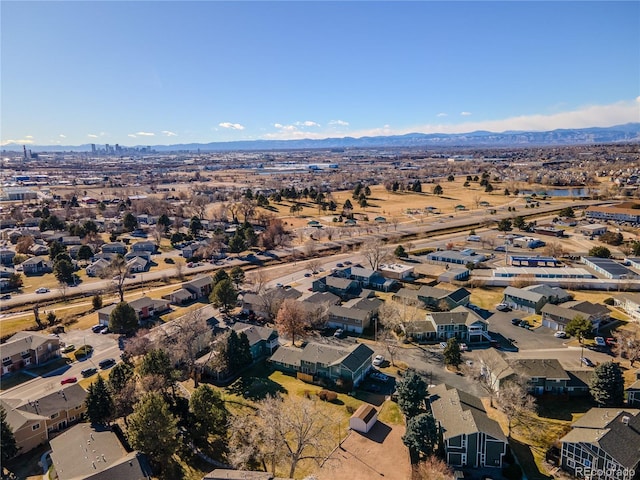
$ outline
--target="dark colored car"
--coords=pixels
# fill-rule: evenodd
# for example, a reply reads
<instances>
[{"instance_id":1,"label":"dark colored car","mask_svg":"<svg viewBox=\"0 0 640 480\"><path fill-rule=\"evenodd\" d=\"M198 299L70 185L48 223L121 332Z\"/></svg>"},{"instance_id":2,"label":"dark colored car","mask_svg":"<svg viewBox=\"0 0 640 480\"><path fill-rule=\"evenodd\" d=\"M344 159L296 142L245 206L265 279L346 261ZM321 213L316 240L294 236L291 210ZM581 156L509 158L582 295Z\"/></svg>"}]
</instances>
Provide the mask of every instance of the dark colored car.
<instances>
[{"instance_id":1,"label":"dark colored car","mask_svg":"<svg viewBox=\"0 0 640 480\"><path fill-rule=\"evenodd\" d=\"M515 325L520 325L521 320L517 318L513 318L511 321L512 324Z\"/></svg>"},{"instance_id":2,"label":"dark colored car","mask_svg":"<svg viewBox=\"0 0 640 480\"><path fill-rule=\"evenodd\" d=\"M89 368L88 368L81 371L81 373L83 377L87 377L91 376L96 373L97 373L97 368L93 367Z\"/></svg>"},{"instance_id":3,"label":"dark colored car","mask_svg":"<svg viewBox=\"0 0 640 480\"><path fill-rule=\"evenodd\" d=\"M115 364L116 363L115 359L111 358L100 361L99 364L98 364L100 368L105 369Z\"/></svg>"}]
</instances>

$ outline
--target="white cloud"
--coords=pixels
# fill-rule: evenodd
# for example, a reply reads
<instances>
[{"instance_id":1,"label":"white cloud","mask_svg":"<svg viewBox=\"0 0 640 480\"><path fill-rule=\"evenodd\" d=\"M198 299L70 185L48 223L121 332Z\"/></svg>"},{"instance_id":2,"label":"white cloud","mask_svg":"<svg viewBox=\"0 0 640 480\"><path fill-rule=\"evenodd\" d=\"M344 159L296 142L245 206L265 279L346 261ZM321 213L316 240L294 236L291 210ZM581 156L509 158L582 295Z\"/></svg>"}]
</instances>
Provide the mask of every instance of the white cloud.
<instances>
[{"instance_id":1,"label":"white cloud","mask_svg":"<svg viewBox=\"0 0 640 480\"><path fill-rule=\"evenodd\" d=\"M28 136L22 139L9 139L5 141L0 142L0 145L5 146L3 145L16 144L33 144L34 142L32 138L33 137L29 138L31 136Z\"/></svg>"},{"instance_id":2,"label":"white cloud","mask_svg":"<svg viewBox=\"0 0 640 480\"><path fill-rule=\"evenodd\" d=\"M33 136L31 135L26 135L25 138L28 139L33 139Z\"/></svg>"},{"instance_id":3,"label":"white cloud","mask_svg":"<svg viewBox=\"0 0 640 480\"><path fill-rule=\"evenodd\" d=\"M224 128L236 130L244 130L245 128L244 126L238 123L224 122L220 123L219 122L219 126Z\"/></svg>"},{"instance_id":4,"label":"white cloud","mask_svg":"<svg viewBox=\"0 0 640 480\"><path fill-rule=\"evenodd\" d=\"M98 135L92 134L88 134L87 136L91 138L98 138Z\"/></svg>"},{"instance_id":5,"label":"white cloud","mask_svg":"<svg viewBox=\"0 0 640 480\"><path fill-rule=\"evenodd\" d=\"M469 116L473 114L471 112L463 111L459 114L462 116Z\"/></svg>"},{"instance_id":6,"label":"white cloud","mask_svg":"<svg viewBox=\"0 0 640 480\"><path fill-rule=\"evenodd\" d=\"M295 125L297 126L316 127L320 127L320 124L317 123L313 121L305 121L303 122L296 122Z\"/></svg>"},{"instance_id":7,"label":"white cloud","mask_svg":"<svg viewBox=\"0 0 640 480\"><path fill-rule=\"evenodd\" d=\"M448 114L443 112L439 113L435 116L440 117L444 117L448 116Z\"/></svg>"},{"instance_id":8,"label":"white cloud","mask_svg":"<svg viewBox=\"0 0 640 480\"><path fill-rule=\"evenodd\" d=\"M178 136L177 135L177 134L171 131L164 130L166 131L162 131L162 134L168 137Z\"/></svg>"},{"instance_id":9,"label":"white cloud","mask_svg":"<svg viewBox=\"0 0 640 480\"><path fill-rule=\"evenodd\" d=\"M348 122L341 120L330 120L328 123L333 126L349 126L349 122Z\"/></svg>"},{"instance_id":10,"label":"white cloud","mask_svg":"<svg viewBox=\"0 0 640 480\"><path fill-rule=\"evenodd\" d=\"M128 137L133 138L137 138L137 135L133 134L128 134Z\"/></svg>"},{"instance_id":11,"label":"white cloud","mask_svg":"<svg viewBox=\"0 0 640 480\"><path fill-rule=\"evenodd\" d=\"M139 136L155 136L155 133L150 132L146 132L142 131L140 132L136 132L136 135Z\"/></svg>"},{"instance_id":12,"label":"white cloud","mask_svg":"<svg viewBox=\"0 0 640 480\"><path fill-rule=\"evenodd\" d=\"M62 138L66 138L66 135L62 134L60 134L59 137Z\"/></svg>"}]
</instances>

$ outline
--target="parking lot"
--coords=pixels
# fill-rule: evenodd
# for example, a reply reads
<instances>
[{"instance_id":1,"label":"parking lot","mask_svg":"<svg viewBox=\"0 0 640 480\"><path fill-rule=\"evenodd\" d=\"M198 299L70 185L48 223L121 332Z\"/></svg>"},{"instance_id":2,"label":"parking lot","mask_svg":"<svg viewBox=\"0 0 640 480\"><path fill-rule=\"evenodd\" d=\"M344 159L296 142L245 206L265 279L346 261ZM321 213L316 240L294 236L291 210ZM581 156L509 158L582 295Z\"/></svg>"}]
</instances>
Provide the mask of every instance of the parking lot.
<instances>
[{"instance_id":1,"label":"parking lot","mask_svg":"<svg viewBox=\"0 0 640 480\"><path fill-rule=\"evenodd\" d=\"M530 330L512 324L512 319L516 318L521 319L529 315L524 312L515 310L510 312L498 312L489 317L489 330L492 336L502 342L502 339L508 340L513 338L513 344L520 350L527 350L557 348L561 348L567 340L554 337L554 331L546 327L540 327Z\"/></svg>"}]
</instances>

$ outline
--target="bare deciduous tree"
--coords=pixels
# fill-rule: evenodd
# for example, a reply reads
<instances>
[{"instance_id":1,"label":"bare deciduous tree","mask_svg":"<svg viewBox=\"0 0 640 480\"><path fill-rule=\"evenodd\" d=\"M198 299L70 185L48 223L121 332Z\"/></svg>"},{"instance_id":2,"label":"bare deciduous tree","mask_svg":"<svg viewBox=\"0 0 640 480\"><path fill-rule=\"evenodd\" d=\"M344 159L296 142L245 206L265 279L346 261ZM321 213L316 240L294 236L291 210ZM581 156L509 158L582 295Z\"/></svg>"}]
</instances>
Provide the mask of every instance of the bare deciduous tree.
<instances>
[{"instance_id":1,"label":"bare deciduous tree","mask_svg":"<svg viewBox=\"0 0 640 480\"><path fill-rule=\"evenodd\" d=\"M278 469L288 470L288 477L293 478L299 463L304 460L322 461L335 445L335 426L339 420L328 417L319 404L308 399L294 396L288 396L284 399L269 397L256 405L255 415L235 415L231 421L231 460L235 467L246 467L256 463L262 464L265 470L270 469L274 475Z\"/></svg>"},{"instance_id":2,"label":"bare deciduous tree","mask_svg":"<svg viewBox=\"0 0 640 480\"><path fill-rule=\"evenodd\" d=\"M630 361L631 368L633 367L636 361L640 361L640 332L637 328L632 331L630 330L620 330L613 334L616 341L613 352Z\"/></svg>"},{"instance_id":3,"label":"bare deciduous tree","mask_svg":"<svg viewBox=\"0 0 640 480\"><path fill-rule=\"evenodd\" d=\"M197 388L198 384L198 373L195 368L198 355L201 352L208 346L211 338L212 331L207 325L201 309L191 311L185 315L173 321L163 329L163 335L159 341L162 348L169 352L172 359L175 363L182 362L190 375L194 378L195 387Z\"/></svg>"},{"instance_id":4,"label":"bare deciduous tree","mask_svg":"<svg viewBox=\"0 0 640 480\"><path fill-rule=\"evenodd\" d=\"M127 278L129 276L130 270L124 257L119 255L113 258L108 268L104 269L100 277L106 278L111 277L112 279L112 286L117 292L120 298L120 302L124 302L124 292L125 290L124 285Z\"/></svg>"},{"instance_id":5,"label":"bare deciduous tree","mask_svg":"<svg viewBox=\"0 0 640 480\"><path fill-rule=\"evenodd\" d=\"M322 263L321 259L313 259L309 261L308 260L307 264L309 268L314 274L319 272L322 265Z\"/></svg>"},{"instance_id":6,"label":"bare deciduous tree","mask_svg":"<svg viewBox=\"0 0 640 480\"><path fill-rule=\"evenodd\" d=\"M507 417L508 423L508 437L511 437L511 432L513 427L526 421L535 411L535 398L528 393L523 381L514 380L508 382L500 388L499 394L497 398L497 407Z\"/></svg>"},{"instance_id":7,"label":"bare deciduous tree","mask_svg":"<svg viewBox=\"0 0 640 480\"><path fill-rule=\"evenodd\" d=\"M430 456L418 464L416 474L413 478L417 480L453 480L454 478L452 470L445 461L435 456Z\"/></svg>"},{"instance_id":8,"label":"bare deciduous tree","mask_svg":"<svg viewBox=\"0 0 640 480\"><path fill-rule=\"evenodd\" d=\"M275 320L279 331L291 337L293 346L295 343L296 336L300 337L304 335L306 327L310 325L308 324L305 313L298 301L291 299L286 299L281 304Z\"/></svg>"},{"instance_id":9,"label":"bare deciduous tree","mask_svg":"<svg viewBox=\"0 0 640 480\"><path fill-rule=\"evenodd\" d=\"M378 241L370 241L363 244L360 252L364 257L370 266L372 270L377 270L389 255L389 249L385 247Z\"/></svg>"}]
</instances>

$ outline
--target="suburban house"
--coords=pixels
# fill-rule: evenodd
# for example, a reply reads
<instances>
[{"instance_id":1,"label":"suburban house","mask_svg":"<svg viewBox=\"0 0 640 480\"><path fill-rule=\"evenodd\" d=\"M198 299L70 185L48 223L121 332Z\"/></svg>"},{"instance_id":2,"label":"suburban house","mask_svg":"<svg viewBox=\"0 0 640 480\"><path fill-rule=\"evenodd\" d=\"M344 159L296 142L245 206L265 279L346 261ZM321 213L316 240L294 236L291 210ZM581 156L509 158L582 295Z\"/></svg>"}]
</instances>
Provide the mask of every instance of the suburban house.
<instances>
[{"instance_id":1,"label":"suburban house","mask_svg":"<svg viewBox=\"0 0 640 480\"><path fill-rule=\"evenodd\" d=\"M316 279L312 283L312 290L315 292L330 292L338 296L343 299L346 299L356 297L360 294L361 288L357 281L346 278L343 278L330 275Z\"/></svg>"},{"instance_id":2,"label":"suburban house","mask_svg":"<svg viewBox=\"0 0 640 480\"><path fill-rule=\"evenodd\" d=\"M83 423L73 427L50 441L52 462L57 478L61 480L93 479L144 480L151 478L153 473L145 457L137 451L128 452L124 447L114 432L107 428L101 427L94 427L87 423Z\"/></svg>"},{"instance_id":3,"label":"suburban house","mask_svg":"<svg viewBox=\"0 0 640 480\"><path fill-rule=\"evenodd\" d=\"M560 363L557 359L518 359L510 361L510 366L518 376L527 381L527 390L534 395L551 394L563 394L567 392L567 384L571 379Z\"/></svg>"},{"instance_id":4,"label":"suburban house","mask_svg":"<svg viewBox=\"0 0 640 480\"><path fill-rule=\"evenodd\" d=\"M34 275L48 273L52 272L53 263L42 256L36 256L38 257L33 257L22 262L23 272L26 275Z\"/></svg>"},{"instance_id":5,"label":"suburban house","mask_svg":"<svg viewBox=\"0 0 640 480\"><path fill-rule=\"evenodd\" d=\"M212 284L213 278L209 275L203 275L182 284L182 288L187 290L191 292L195 295L195 298L208 297L212 290Z\"/></svg>"},{"instance_id":6,"label":"suburban house","mask_svg":"<svg viewBox=\"0 0 640 480\"><path fill-rule=\"evenodd\" d=\"M397 285L397 281L391 278L386 278L378 272L374 270L355 266L336 271L334 275L356 281L360 286L362 288L366 288L388 292Z\"/></svg>"},{"instance_id":7,"label":"suburban house","mask_svg":"<svg viewBox=\"0 0 640 480\"><path fill-rule=\"evenodd\" d=\"M603 479L625 478L623 472L638 472L640 465L640 417L638 409L605 408L593 408L572 424L572 430L566 435L560 439L561 447L560 465L562 469L579 478L594 478L596 472L611 472ZM635 478L635 474L627 474L626 478Z\"/></svg>"},{"instance_id":8,"label":"suburban house","mask_svg":"<svg viewBox=\"0 0 640 480\"><path fill-rule=\"evenodd\" d=\"M419 290L415 290L407 288L400 289L392 298L397 301L404 302L414 305L423 305L428 308L434 310L449 310L459 306L469 304L470 292L463 288L452 291L424 285Z\"/></svg>"},{"instance_id":9,"label":"suburban house","mask_svg":"<svg viewBox=\"0 0 640 480\"><path fill-rule=\"evenodd\" d=\"M556 304L571 300L572 296L567 292L560 288L542 284L538 285L533 285L522 288L518 288L509 286L505 288L502 302L506 304L512 309L521 310L530 313L540 314L541 310L547 303Z\"/></svg>"},{"instance_id":10,"label":"suburban house","mask_svg":"<svg viewBox=\"0 0 640 480\"><path fill-rule=\"evenodd\" d=\"M345 347L310 342L304 348L288 347L279 347L269 360L275 368L286 372L297 373L299 378L311 381L323 378L335 381L340 379L350 381L357 385L372 367L372 359L374 352L371 348L363 344L350 345Z\"/></svg>"},{"instance_id":11,"label":"suburban house","mask_svg":"<svg viewBox=\"0 0 640 480\"><path fill-rule=\"evenodd\" d=\"M474 343L491 341L491 339L488 333L488 323L473 311L463 306L459 306L448 312L431 312L426 315L426 320L431 322L433 326L438 340L445 340L454 337L463 342Z\"/></svg>"},{"instance_id":12,"label":"suburban house","mask_svg":"<svg viewBox=\"0 0 640 480\"><path fill-rule=\"evenodd\" d=\"M378 419L378 411L371 405L367 403L363 403L353 414L350 418L349 423L349 429L363 433L368 433L371 428L375 425Z\"/></svg>"},{"instance_id":13,"label":"suburban house","mask_svg":"<svg viewBox=\"0 0 640 480\"><path fill-rule=\"evenodd\" d=\"M3 265L11 265L13 264L13 260L16 254L17 253L13 250L5 248L0 248L0 264Z\"/></svg>"},{"instance_id":14,"label":"suburban house","mask_svg":"<svg viewBox=\"0 0 640 480\"><path fill-rule=\"evenodd\" d=\"M132 244L132 252L146 252L152 254L156 253L157 246L154 242L150 241L140 241Z\"/></svg>"},{"instance_id":15,"label":"suburban house","mask_svg":"<svg viewBox=\"0 0 640 480\"><path fill-rule=\"evenodd\" d=\"M148 271L150 267L150 262L143 257L135 256L126 263L129 272L134 273L139 273Z\"/></svg>"},{"instance_id":16,"label":"suburban house","mask_svg":"<svg viewBox=\"0 0 640 480\"><path fill-rule=\"evenodd\" d=\"M62 430L79 421L86 410L85 400L87 395L86 391L78 384L73 384L39 398L27 400L23 398L2 398L0 402L7 415L7 421L13 432L20 454L24 453L49 440L51 434Z\"/></svg>"},{"instance_id":17,"label":"suburban house","mask_svg":"<svg viewBox=\"0 0 640 480\"><path fill-rule=\"evenodd\" d=\"M500 426L496 421L489 418L480 399L454 388L449 389L444 383L429 389L429 401L432 413L438 427L445 453L445 459L448 465L455 467L465 467L478 468L491 467L502 468L504 456L507 454L508 442Z\"/></svg>"},{"instance_id":18,"label":"suburban house","mask_svg":"<svg viewBox=\"0 0 640 480\"><path fill-rule=\"evenodd\" d=\"M99 258L86 267L86 271L87 275L91 277L100 276L111 266L111 262L103 258Z\"/></svg>"},{"instance_id":19,"label":"suburban house","mask_svg":"<svg viewBox=\"0 0 640 480\"><path fill-rule=\"evenodd\" d=\"M279 347L279 335L277 330L265 327L253 325L241 322L237 322L231 328L239 334L244 333L247 337L249 342L252 358L256 360L272 355L275 350Z\"/></svg>"},{"instance_id":20,"label":"suburban house","mask_svg":"<svg viewBox=\"0 0 640 480\"><path fill-rule=\"evenodd\" d=\"M23 331L17 333L8 339L2 346L1 352L2 356L2 375L32 366L37 366L55 358L60 357L60 345L59 338L34 332Z\"/></svg>"},{"instance_id":21,"label":"suburban house","mask_svg":"<svg viewBox=\"0 0 640 480\"><path fill-rule=\"evenodd\" d=\"M484 384L496 392L505 384L516 379L517 375L510 365L500 353L495 349L491 348L479 352L480 372L481 376L484 377Z\"/></svg>"},{"instance_id":22,"label":"suburban house","mask_svg":"<svg viewBox=\"0 0 640 480\"><path fill-rule=\"evenodd\" d=\"M593 330L598 330L601 324L609 321L610 317L610 311L606 306L585 301L572 301L557 305L547 304L542 309L542 325L555 330L564 330L568 322L577 316L581 316L588 319L593 324Z\"/></svg>"},{"instance_id":23,"label":"suburban house","mask_svg":"<svg viewBox=\"0 0 640 480\"><path fill-rule=\"evenodd\" d=\"M614 305L618 307L623 309L631 318L637 321L640 321L640 293L625 292L617 295L614 298Z\"/></svg>"},{"instance_id":24,"label":"suburban house","mask_svg":"<svg viewBox=\"0 0 640 480\"><path fill-rule=\"evenodd\" d=\"M183 305L189 303L202 297L208 297L212 290L212 277L208 275L204 275L182 284L180 289L163 296L162 298L167 300L171 303L177 305Z\"/></svg>"},{"instance_id":25,"label":"suburban house","mask_svg":"<svg viewBox=\"0 0 640 480\"><path fill-rule=\"evenodd\" d=\"M169 302L163 299L154 299L144 296L133 301L127 302L136 312L140 321L148 320L154 316L169 310ZM118 304L113 304L98 310L98 320L101 325L108 326L111 313Z\"/></svg>"},{"instance_id":26,"label":"suburban house","mask_svg":"<svg viewBox=\"0 0 640 480\"><path fill-rule=\"evenodd\" d=\"M627 394L627 404L631 407L640 407L640 370L636 370L636 381L625 390Z\"/></svg>"},{"instance_id":27,"label":"suburban house","mask_svg":"<svg viewBox=\"0 0 640 480\"><path fill-rule=\"evenodd\" d=\"M379 309L383 302L376 298L363 298L361 299L355 299L343 305L331 305L328 309L328 326L334 328L341 328L346 331L362 334L364 329L369 327L372 319L376 317Z\"/></svg>"},{"instance_id":28,"label":"suburban house","mask_svg":"<svg viewBox=\"0 0 640 480\"><path fill-rule=\"evenodd\" d=\"M108 253L125 255L127 252L127 247L124 243L120 242L112 242L110 243L106 243L102 245L101 249L102 253Z\"/></svg>"},{"instance_id":29,"label":"suburban house","mask_svg":"<svg viewBox=\"0 0 640 480\"><path fill-rule=\"evenodd\" d=\"M242 299L242 312L248 314L252 313L258 316L268 318L272 316L274 306L287 299L297 299L303 294L294 288L277 288L267 292L263 295L252 293L246 293Z\"/></svg>"}]
</instances>

